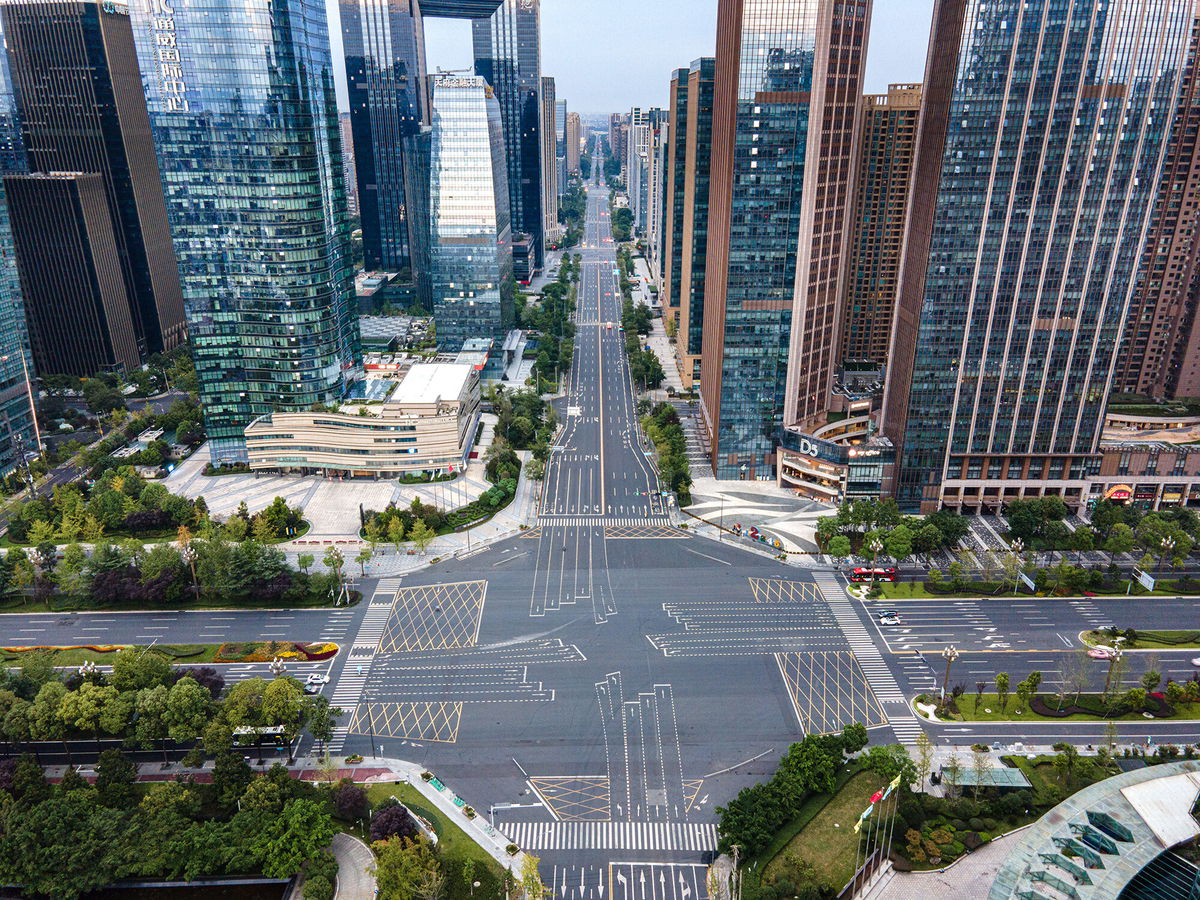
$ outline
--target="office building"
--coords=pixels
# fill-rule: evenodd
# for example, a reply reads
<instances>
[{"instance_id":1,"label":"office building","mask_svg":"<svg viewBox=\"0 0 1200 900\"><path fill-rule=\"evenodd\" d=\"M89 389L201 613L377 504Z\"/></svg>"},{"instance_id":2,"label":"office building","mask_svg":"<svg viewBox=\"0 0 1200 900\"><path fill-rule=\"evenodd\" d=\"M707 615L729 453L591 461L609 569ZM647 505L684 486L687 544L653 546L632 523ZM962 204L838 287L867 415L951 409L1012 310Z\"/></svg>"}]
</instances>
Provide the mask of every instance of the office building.
<instances>
[{"instance_id":1,"label":"office building","mask_svg":"<svg viewBox=\"0 0 1200 900\"><path fill-rule=\"evenodd\" d=\"M900 453L895 494L905 510L996 511L1012 499L1057 494L1072 508L1081 507L1099 462L1098 446L1122 328L1133 291L1183 77L1193 22L1192 5L1144 0L1068 4L1039 0L1017 4L946 0L937 6L930 41L882 427Z\"/></svg>"},{"instance_id":2,"label":"office building","mask_svg":"<svg viewBox=\"0 0 1200 900\"><path fill-rule=\"evenodd\" d=\"M620 165L622 179L624 177L628 151L628 137L629 127L628 116L624 114L611 114L609 137L611 154Z\"/></svg>"},{"instance_id":3,"label":"office building","mask_svg":"<svg viewBox=\"0 0 1200 900\"><path fill-rule=\"evenodd\" d=\"M25 454L40 451L41 443L37 427L32 380L34 369L29 345L24 305L20 287L7 202L0 202L0 476L7 476L22 464ZM19 173L27 169L7 54L0 52L0 173ZM0 16L0 38L4 21Z\"/></svg>"},{"instance_id":4,"label":"office building","mask_svg":"<svg viewBox=\"0 0 1200 900\"><path fill-rule=\"evenodd\" d=\"M647 161L645 212L644 254L652 279L659 280L666 229L665 209L668 177L667 164L669 149L669 137L671 129L668 111L664 110L657 126L652 132Z\"/></svg>"},{"instance_id":5,"label":"office building","mask_svg":"<svg viewBox=\"0 0 1200 900\"><path fill-rule=\"evenodd\" d=\"M892 84L886 94L865 96L863 104L849 265L844 306L841 358L843 365L885 367L891 335L893 315L920 108L920 85Z\"/></svg>"},{"instance_id":6,"label":"office building","mask_svg":"<svg viewBox=\"0 0 1200 900\"><path fill-rule=\"evenodd\" d=\"M130 7L181 278L211 455L215 463L247 461L244 428L256 417L275 410L301 409L341 399L361 358L350 251L349 230L332 62L324 5L314 0L194 0L182 16L164 2Z\"/></svg>"},{"instance_id":7,"label":"office building","mask_svg":"<svg viewBox=\"0 0 1200 900\"><path fill-rule=\"evenodd\" d=\"M103 176L98 173L12 174L4 178L23 293L32 299L25 307L34 364L38 371L89 377L101 371L134 371L142 364L142 353L120 266L119 239L112 223Z\"/></svg>"},{"instance_id":8,"label":"office building","mask_svg":"<svg viewBox=\"0 0 1200 900\"><path fill-rule=\"evenodd\" d=\"M660 279L660 299L662 303L664 319L678 323L682 259L680 251L682 243L685 201L685 167L688 112L688 69L680 68L673 71L669 91L669 114L673 129L667 148L665 164L664 233Z\"/></svg>"},{"instance_id":9,"label":"office building","mask_svg":"<svg viewBox=\"0 0 1200 900\"><path fill-rule=\"evenodd\" d=\"M701 393L714 471L721 478L757 478L774 476L777 433L784 424L803 430L820 425L830 406L840 329L840 301L849 228L856 127L870 15L869 0L773 0L769 3L723 0L719 3L713 117Z\"/></svg>"},{"instance_id":10,"label":"office building","mask_svg":"<svg viewBox=\"0 0 1200 900\"><path fill-rule=\"evenodd\" d=\"M682 384L689 389L698 382L702 347L705 271L707 244L709 185L715 58L696 59L690 67L676 70L672 78L670 116L672 128L666 165L667 169L661 295L665 316L673 317L677 326L676 350Z\"/></svg>"},{"instance_id":11,"label":"office building","mask_svg":"<svg viewBox=\"0 0 1200 900\"><path fill-rule=\"evenodd\" d=\"M1113 391L1169 399L1200 396L1200 317L1196 316L1200 292L1200 243L1197 239L1200 218L1200 80L1197 76L1199 17L1193 22L1193 35L1179 100L1172 123L1169 143L1138 276L1138 283L1127 315L1113 383Z\"/></svg>"},{"instance_id":12,"label":"office building","mask_svg":"<svg viewBox=\"0 0 1200 900\"><path fill-rule=\"evenodd\" d=\"M340 16L362 232L365 270L399 272L412 269L412 246L420 237L421 224L412 222L405 190L406 177L404 150L405 139L418 132L422 124L428 124L424 78L426 70L422 13L416 0L339 0Z\"/></svg>"},{"instance_id":13,"label":"office building","mask_svg":"<svg viewBox=\"0 0 1200 900\"><path fill-rule=\"evenodd\" d=\"M101 223L87 201L92 219L64 221L50 217L46 208L31 207L67 184L43 181L14 192L10 200L13 227L35 229L17 237L18 261L37 365L41 373L95 374L84 365L104 360L103 368L134 369L150 354L170 350L185 339L186 328L180 284L129 17L125 7L88 0L8 3L0 7L29 172L99 174L109 223ZM54 352L68 347L62 335L42 332L59 328L59 307L76 299L57 292L60 286L89 280L88 271L106 267L108 322L113 352L96 356ZM57 263L63 270L48 278L44 268L54 260L46 247L59 241L74 248ZM107 232L115 243L115 259L90 259L86 251L104 246ZM58 213L84 209L75 202L56 205ZM92 233L97 242L74 240L85 231ZM89 185L75 198L93 194ZM61 223L63 234L51 233Z\"/></svg>"},{"instance_id":14,"label":"office building","mask_svg":"<svg viewBox=\"0 0 1200 900\"><path fill-rule=\"evenodd\" d=\"M435 325L440 347L445 352L457 352L469 339L488 338L502 342L513 321L513 255L502 114L493 90L482 77L445 77L433 78L433 120L431 164L432 269Z\"/></svg>"},{"instance_id":15,"label":"office building","mask_svg":"<svg viewBox=\"0 0 1200 900\"><path fill-rule=\"evenodd\" d=\"M341 135L342 147L343 171L346 185L348 213L353 217L361 216L358 200L357 175L354 155L352 121L350 113L339 113L339 126Z\"/></svg>"},{"instance_id":16,"label":"office building","mask_svg":"<svg viewBox=\"0 0 1200 900\"><path fill-rule=\"evenodd\" d=\"M540 0L505 0L488 19L474 19L472 26L476 75L483 77L493 89L500 106L506 143L507 177L513 231L529 235L533 252L532 263L535 268L542 268L544 248L542 201L542 126L540 52Z\"/></svg>"},{"instance_id":17,"label":"office building","mask_svg":"<svg viewBox=\"0 0 1200 900\"><path fill-rule=\"evenodd\" d=\"M398 383L380 379L365 382L379 399L345 406L335 412L306 410L270 413L256 419L246 429L250 469L294 474L376 478L393 478L421 473L439 474L464 468L469 459L480 414L479 374L472 365L456 363L419 363L412 366Z\"/></svg>"},{"instance_id":18,"label":"office building","mask_svg":"<svg viewBox=\"0 0 1200 900\"><path fill-rule=\"evenodd\" d=\"M560 197L565 194L567 189L566 144L566 122L568 113L566 100L556 98L555 109L555 119L556 157L555 163L556 191Z\"/></svg>"},{"instance_id":19,"label":"office building","mask_svg":"<svg viewBox=\"0 0 1200 900\"><path fill-rule=\"evenodd\" d=\"M557 145L555 120L557 107L556 99L555 80L551 77L542 77L541 83L542 120L541 124L542 166L544 177L542 181L542 200L543 230L547 244L557 244L564 231L558 222L559 200L557 174Z\"/></svg>"},{"instance_id":20,"label":"office building","mask_svg":"<svg viewBox=\"0 0 1200 900\"><path fill-rule=\"evenodd\" d=\"M644 229L646 186L646 176L650 143L650 116L648 111L637 106L630 110L624 169L626 177L626 191L632 216L631 223L631 233L636 236Z\"/></svg>"},{"instance_id":21,"label":"office building","mask_svg":"<svg viewBox=\"0 0 1200 900\"><path fill-rule=\"evenodd\" d=\"M578 177L580 173L581 126L579 113L569 112L566 117L565 144L566 169L568 177Z\"/></svg>"}]
</instances>

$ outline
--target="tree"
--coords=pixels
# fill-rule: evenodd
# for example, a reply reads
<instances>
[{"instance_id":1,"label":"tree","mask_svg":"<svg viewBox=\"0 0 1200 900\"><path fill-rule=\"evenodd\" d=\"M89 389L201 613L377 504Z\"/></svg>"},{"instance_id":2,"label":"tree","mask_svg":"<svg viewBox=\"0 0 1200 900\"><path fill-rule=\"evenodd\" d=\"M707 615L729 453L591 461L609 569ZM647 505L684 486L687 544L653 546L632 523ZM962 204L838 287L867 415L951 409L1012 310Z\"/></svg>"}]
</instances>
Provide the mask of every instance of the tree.
<instances>
[{"instance_id":1,"label":"tree","mask_svg":"<svg viewBox=\"0 0 1200 900\"><path fill-rule=\"evenodd\" d=\"M1033 693L1033 688L1028 679L1024 679L1019 681L1016 687L1016 694L1018 702L1018 711L1028 706Z\"/></svg>"},{"instance_id":2,"label":"tree","mask_svg":"<svg viewBox=\"0 0 1200 900\"><path fill-rule=\"evenodd\" d=\"M230 752L221 752L216 757L212 773L212 781L218 803L228 809L233 807L243 795L253 778L253 771L240 753Z\"/></svg>"},{"instance_id":3,"label":"tree","mask_svg":"<svg viewBox=\"0 0 1200 900\"><path fill-rule=\"evenodd\" d=\"M426 881L427 873L439 870L439 864L429 843L423 837L416 840L393 837L385 841L374 842L372 846L377 858L375 872L379 900L412 900L420 895L419 888Z\"/></svg>"},{"instance_id":4,"label":"tree","mask_svg":"<svg viewBox=\"0 0 1200 900\"><path fill-rule=\"evenodd\" d=\"M897 776L901 776L901 783L907 786L918 780L918 769L901 743L884 746L878 745L870 747L861 759L868 770L881 777L890 780Z\"/></svg>"},{"instance_id":5,"label":"tree","mask_svg":"<svg viewBox=\"0 0 1200 900\"><path fill-rule=\"evenodd\" d=\"M827 551L829 555L838 558L845 558L849 556L851 552L851 544L848 537L841 535L837 535L830 538L827 544Z\"/></svg>"},{"instance_id":6,"label":"tree","mask_svg":"<svg viewBox=\"0 0 1200 900\"><path fill-rule=\"evenodd\" d=\"M1124 523L1113 524L1104 543L1103 548L1110 556L1110 565L1114 560L1116 555L1130 553L1134 548L1136 541L1133 529Z\"/></svg>"},{"instance_id":7,"label":"tree","mask_svg":"<svg viewBox=\"0 0 1200 900\"><path fill-rule=\"evenodd\" d=\"M345 782L338 787L334 794L334 806L335 814L338 818L350 822L367 817L370 811L370 805L364 789L350 782Z\"/></svg>"},{"instance_id":8,"label":"tree","mask_svg":"<svg viewBox=\"0 0 1200 900\"><path fill-rule=\"evenodd\" d=\"M118 853L125 836L125 813L96 804L94 794L86 789L60 792L29 809L17 804L0 804L0 882L20 885L31 894L48 895L59 900L72 900L86 892L98 889L116 880Z\"/></svg>"},{"instance_id":9,"label":"tree","mask_svg":"<svg viewBox=\"0 0 1200 900\"><path fill-rule=\"evenodd\" d=\"M137 776L137 767L120 749L110 748L102 751L98 758L95 786L101 803L112 808L127 809L135 805L138 797L134 788Z\"/></svg>"},{"instance_id":10,"label":"tree","mask_svg":"<svg viewBox=\"0 0 1200 900\"><path fill-rule=\"evenodd\" d=\"M252 849L262 860L262 872L269 878L287 878L299 871L307 860L312 858L329 845L337 829L324 805L310 800L295 799L287 802L281 814L270 819L266 827L253 838Z\"/></svg>"},{"instance_id":11,"label":"tree","mask_svg":"<svg viewBox=\"0 0 1200 900\"><path fill-rule=\"evenodd\" d=\"M916 757L917 772L920 782L920 790L924 791L924 785L931 772L935 749L934 744L923 730L918 735L916 739L917 759Z\"/></svg>"},{"instance_id":12,"label":"tree","mask_svg":"<svg viewBox=\"0 0 1200 900\"><path fill-rule=\"evenodd\" d=\"M343 582L343 577L342 568L344 564L344 556L336 546L331 546L324 552L323 561L324 565L334 574L337 584L340 588Z\"/></svg>"},{"instance_id":13,"label":"tree","mask_svg":"<svg viewBox=\"0 0 1200 900\"><path fill-rule=\"evenodd\" d=\"M303 705L303 689L295 679L287 677L273 679L266 687L263 695L262 714L266 725L282 727L289 746L289 763L292 759L292 744L302 725L301 712Z\"/></svg>"},{"instance_id":14,"label":"tree","mask_svg":"<svg viewBox=\"0 0 1200 900\"><path fill-rule=\"evenodd\" d=\"M386 841L392 838L414 838L418 835L419 831L406 807L396 804L384 808L375 813L371 820L370 829L371 842Z\"/></svg>"},{"instance_id":15,"label":"tree","mask_svg":"<svg viewBox=\"0 0 1200 900\"><path fill-rule=\"evenodd\" d=\"M527 853L520 867L518 887L525 900L543 900L549 893L541 881L538 869L539 859Z\"/></svg>"},{"instance_id":16,"label":"tree","mask_svg":"<svg viewBox=\"0 0 1200 900\"><path fill-rule=\"evenodd\" d=\"M847 754L856 753L867 745L869 738L866 727L861 723L851 723L843 727L841 736L843 752Z\"/></svg>"},{"instance_id":17,"label":"tree","mask_svg":"<svg viewBox=\"0 0 1200 900\"><path fill-rule=\"evenodd\" d=\"M986 744L974 744L972 748L972 768L974 776L973 795L974 799L978 800L988 768L988 748Z\"/></svg>"},{"instance_id":18,"label":"tree","mask_svg":"<svg viewBox=\"0 0 1200 900\"><path fill-rule=\"evenodd\" d=\"M211 703L211 693L191 677L182 677L169 689L164 720L170 738L178 743L185 743L196 739L204 730L209 718Z\"/></svg>"},{"instance_id":19,"label":"tree","mask_svg":"<svg viewBox=\"0 0 1200 900\"><path fill-rule=\"evenodd\" d=\"M304 574L308 574L308 569L315 563L315 555L308 553L301 553L297 558L297 565Z\"/></svg>"},{"instance_id":20,"label":"tree","mask_svg":"<svg viewBox=\"0 0 1200 900\"><path fill-rule=\"evenodd\" d=\"M424 555L435 536L433 532L425 522L421 519L416 519L413 524L408 536L420 553Z\"/></svg>"},{"instance_id":21,"label":"tree","mask_svg":"<svg viewBox=\"0 0 1200 900\"><path fill-rule=\"evenodd\" d=\"M912 556L912 530L906 526L895 526L883 540L883 545L888 555L898 562Z\"/></svg>"},{"instance_id":22,"label":"tree","mask_svg":"<svg viewBox=\"0 0 1200 900\"><path fill-rule=\"evenodd\" d=\"M360 566L360 574L365 577L365 565L371 561L374 555L374 552L371 546L363 546L355 557L355 561L359 562Z\"/></svg>"},{"instance_id":23,"label":"tree","mask_svg":"<svg viewBox=\"0 0 1200 900\"><path fill-rule=\"evenodd\" d=\"M393 546L398 554L400 551L400 547L404 540L405 532L405 526L403 521L398 517L393 517L388 521L386 529L388 540Z\"/></svg>"},{"instance_id":24,"label":"tree","mask_svg":"<svg viewBox=\"0 0 1200 900\"><path fill-rule=\"evenodd\" d=\"M995 680L997 693L997 697L1002 713L1006 710L1007 701L1010 679L1007 672L1001 672L996 675Z\"/></svg>"},{"instance_id":25,"label":"tree","mask_svg":"<svg viewBox=\"0 0 1200 900\"><path fill-rule=\"evenodd\" d=\"M983 694L988 683L984 680L976 681L975 711L978 712L982 699Z\"/></svg>"},{"instance_id":26,"label":"tree","mask_svg":"<svg viewBox=\"0 0 1200 900\"><path fill-rule=\"evenodd\" d=\"M1060 780L1065 784L1069 784L1079 766L1079 751L1073 744L1061 742L1053 744L1053 749L1057 751L1053 764L1060 774Z\"/></svg>"},{"instance_id":27,"label":"tree","mask_svg":"<svg viewBox=\"0 0 1200 900\"><path fill-rule=\"evenodd\" d=\"M1148 693L1156 692L1162 680L1161 672L1151 669L1142 674L1140 680L1141 687Z\"/></svg>"},{"instance_id":28,"label":"tree","mask_svg":"<svg viewBox=\"0 0 1200 900\"><path fill-rule=\"evenodd\" d=\"M110 682L119 692L136 691L144 688L167 684L171 677L172 667L170 661L162 654L151 649L135 652L127 651L118 652L114 657Z\"/></svg>"},{"instance_id":29,"label":"tree","mask_svg":"<svg viewBox=\"0 0 1200 900\"><path fill-rule=\"evenodd\" d=\"M317 743L319 748L332 739L334 729L337 719L344 713L341 708L331 706L328 698L319 695L308 699L306 706L302 713L302 718L310 734Z\"/></svg>"},{"instance_id":30,"label":"tree","mask_svg":"<svg viewBox=\"0 0 1200 900\"><path fill-rule=\"evenodd\" d=\"M1074 695L1073 703L1078 703L1080 695L1089 686L1091 679L1091 672L1094 664L1084 648L1063 658L1061 665L1062 679L1065 689L1073 691ZM1060 709L1062 702L1060 698Z\"/></svg>"}]
</instances>

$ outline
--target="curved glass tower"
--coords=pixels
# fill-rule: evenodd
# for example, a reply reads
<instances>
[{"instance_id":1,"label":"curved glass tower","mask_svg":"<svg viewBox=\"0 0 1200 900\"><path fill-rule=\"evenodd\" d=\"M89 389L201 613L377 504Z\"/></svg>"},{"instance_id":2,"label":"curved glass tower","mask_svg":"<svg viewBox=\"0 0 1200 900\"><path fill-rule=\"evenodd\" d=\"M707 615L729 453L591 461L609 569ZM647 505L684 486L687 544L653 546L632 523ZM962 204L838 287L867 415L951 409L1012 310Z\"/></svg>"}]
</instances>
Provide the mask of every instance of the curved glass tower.
<instances>
[{"instance_id":1,"label":"curved glass tower","mask_svg":"<svg viewBox=\"0 0 1200 900\"><path fill-rule=\"evenodd\" d=\"M325 6L315 0L145 0L130 9L176 251L213 462L245 460L244 428L253 418L277 409L302 408L339 399L361 354L354 300L346 194Z\"/></svg>"}]
</instances>

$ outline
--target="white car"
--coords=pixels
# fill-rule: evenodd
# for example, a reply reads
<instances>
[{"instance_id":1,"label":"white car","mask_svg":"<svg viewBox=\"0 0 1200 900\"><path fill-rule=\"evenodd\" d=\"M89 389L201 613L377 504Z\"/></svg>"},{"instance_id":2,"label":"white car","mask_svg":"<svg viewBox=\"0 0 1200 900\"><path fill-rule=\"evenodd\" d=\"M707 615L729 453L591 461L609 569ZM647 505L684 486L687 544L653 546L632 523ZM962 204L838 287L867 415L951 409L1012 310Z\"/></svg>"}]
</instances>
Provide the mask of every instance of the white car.
<instances>
[{"instance_id":1,"label":"white car","mask_svg":"<svg viewBox=\"0 0 1200 900\"><path fill-rule=\"evenodd\" d=\"M307 675L306 683L310 685L317 685L329 683L330 679L329 675L315 672Z\"/></svg>"},{"instance_id":2,"label":"white car","mask_svg":"<svg viewBox=\"0 0 1200 900\"><path fill-rule=\"evenodd\" d=\"M881 625L888 626L894 626L902 624L902 620L897 616L884 616L879 620Z\"/></svg>"}]
</instances>

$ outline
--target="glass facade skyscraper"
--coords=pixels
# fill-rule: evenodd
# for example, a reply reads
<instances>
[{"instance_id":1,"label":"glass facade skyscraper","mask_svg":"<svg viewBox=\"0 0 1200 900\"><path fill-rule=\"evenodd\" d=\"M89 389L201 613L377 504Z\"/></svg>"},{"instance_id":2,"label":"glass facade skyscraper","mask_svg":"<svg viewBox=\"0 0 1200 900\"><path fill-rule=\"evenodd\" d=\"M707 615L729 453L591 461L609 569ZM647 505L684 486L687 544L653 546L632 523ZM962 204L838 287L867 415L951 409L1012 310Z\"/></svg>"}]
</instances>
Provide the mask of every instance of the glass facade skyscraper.
<instances>
[{"instance_id":1,"label":"glass facade skyscraper","mask_svg":"<svg viewBox=\"0 0 1200 900\"><path fill-rule=\"evenodd\" d=\"M361 356L350 256L348 218L330 45L324 5L316 0L150 0L130 8L179 268L213 462L245 460L244 427L255 417L278 409L299 408L340 399Z\"/></svg>"},{"instance_id":2,"label":"glass facade skyscraper","mask_svg":"<svg viewBox=\"0 0 1200 900\"><path fill-rule=\"evenodd\" d=\"M425 83L426 68L422 14L417 0L340 0L339 4L355 159L365 270L410 271L413 265L413 245L422 238L421 224L413 222L405 190L404 141L428 122Z\"/></svg>"},{"instance_id":3,"label":"glass facade skyscraper","mask_svg":"<svg viewBox=\"0 0 1200 900\"><path fill-rule=\"evenodd\" d=\"M430 214L432 221L432 261L435 328L441 350L455 352L470 338L490 338L502 341L514 321L512 243L503 126L500 108L492 90L482 77L448 77L433 77L433 120L431 158Z\"/></svg>"},{"instance_id":4,"label":"glass facade skyscraper","mask_svg":"<svg viewBox=\"0 0 1200 900\"><path fill-rule=\"evenodd\" d=\"M929 511L945 505L966 511L995 510L1014 498L1055 494L1080 507L1096 455L1119 339L1129 303L1183 74L1192 22L1192 4L1175 0L942 0L935 15L926 73L925 92L884 414L884 431L902 452L896 494L903 509Z\"/></svg>"},{"instance_id":5,"label":"glass facade skyscraper","mask_svg":"<svg viewBox=\"0 0 1200 900\"><path fill-rule=\"evenodd\" d=\"M20 287L7 202L0 202L0 476L10 474L21 462L23 453L41 450L35 422L31 383L33 367L27 332L25 313ZM0 53L0 174L18 174L27 170L8 59L6 53Z\"/></svg>"},{"instance_id":6,"label":"glass facade skyscraper","mask_svg":"<svg viewBox=\"0 0 1200 900\"><path fill-rule=\"evenodd\" d=\"M530 235L535 266L542 267L544 251L542 208L540 26L540 0L505 0L488 19L475 19L472 24L476 75L483 77L493 89L501 109L506 146L508 189L513 231Z\"/></svg>"},{"instance_id":7,"label":"glass facade skyscraper","mask_svg":"<svg viewBox=\"0 0 1200 900\"><path fill-rule=\"evenodd\" d=\"M761 478L774 474L776 435L782 424L809 421L827 410L838 344L838 292L853 166L854 122L861 85L870 7L868 0L720 0L718 14L701 384L702 408L709 435L714 471L719 478ZM630 160L635 159L636 125L630 134Z\"/></svg>"}]
</instances>

